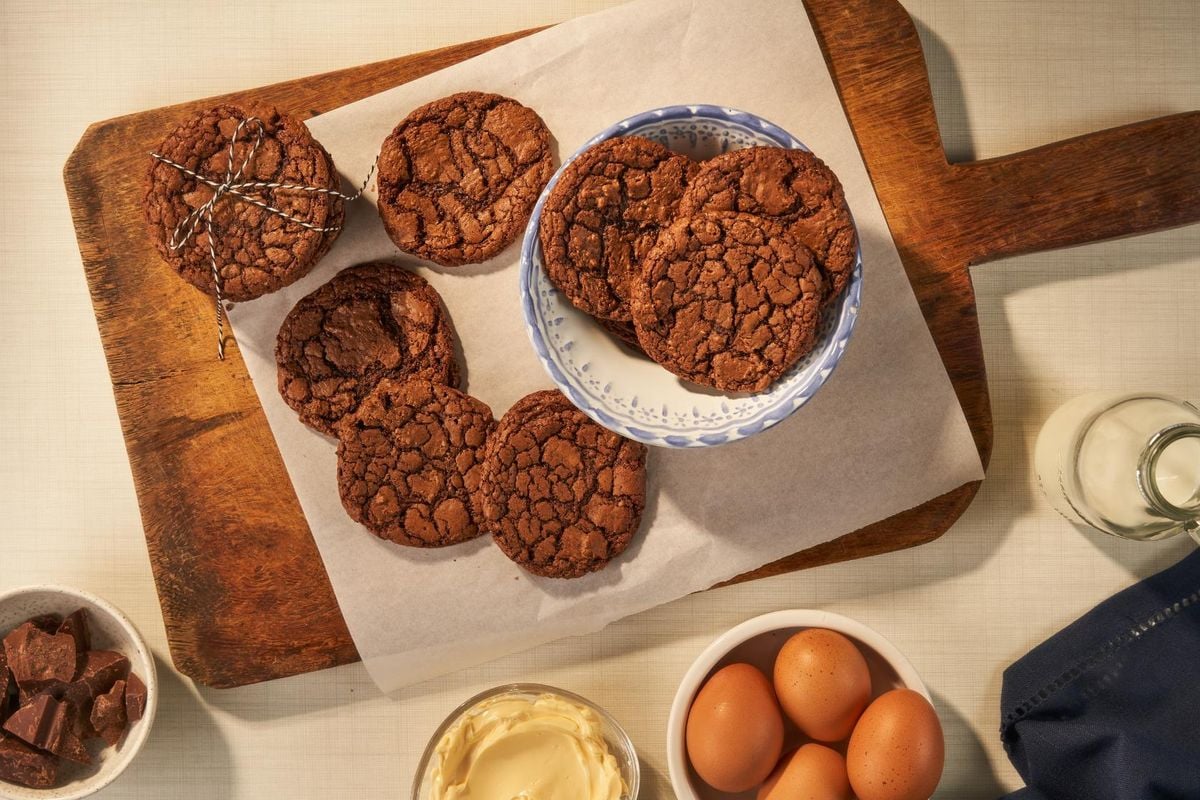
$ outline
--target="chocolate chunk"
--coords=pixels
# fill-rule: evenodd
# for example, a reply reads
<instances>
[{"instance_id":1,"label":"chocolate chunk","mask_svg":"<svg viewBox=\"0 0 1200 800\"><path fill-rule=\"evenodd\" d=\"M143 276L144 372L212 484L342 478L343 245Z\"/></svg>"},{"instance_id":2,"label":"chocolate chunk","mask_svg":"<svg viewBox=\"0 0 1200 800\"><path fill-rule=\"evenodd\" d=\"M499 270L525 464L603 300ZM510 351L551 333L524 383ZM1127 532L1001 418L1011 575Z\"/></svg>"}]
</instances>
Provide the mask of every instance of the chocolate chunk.
<instances>
[{"instance_id":1,"label":"chocolate chunk","mask_svg":"<svg viewBox=\"0 0 1200 800\"><path fill-rule=\"evenodd\" d=\"M90 716L90 724L101 738L110 746L116 746L128 725L126 702L126 682L118 679L109 691L96 697Z\"/></svg>"},{"instance_id":2,"label":"chocolate chunk","mask_svg":"<svg viewBox=\"0 0 1200 800\"><path fill-rule=\"evenodd\" d=\"M36 616L26 621L45 633L53 634L56 633L62 622L62 618L58 614L49 613Z\"/></svg>"},{"instance_id":3,"label":"chocolate chunk","mask_svg":"<svg viewBox=\"0 0 1200 800\"><path fill-rule=\"evenodd\" d=\"M0 780L35 789L46 789L53 788L57 781L57 760L50 754L36 750L18 739L0 735Z\"/></svg>"},{"instance_id":4,"label":"chocolate chunk","mask_svg":"<svg viewBox=\"0 0 1200 800\"><path fill-rule=\"evenodd\" d=\"M20 705L27 705L36 695L47 694L59 701L68 700L77 705L82 705L91 701L93 696L91 689L87 684L80 681L66 682L54 680L35 684L34 688L20 690L19 695Z\"/></svg>"},{"instance_id":5,"label":"chocolate chunk","mask_svg":"<svg viewBox=\"0 0 1200 800\"><path fill-rule=\"evenodd\" d=\"M69 705L72 714L73 730L82 739L94 738L97 734L92 727L89 718L93 695L90 687L84 681L76 681L69 683L54 681L44 685L36 692L20 692L20 706L28 705L37 696L44 694Z\"/></svg>"},{"instance_id":6,"label":"chocolate chunk","mask_svg":"<svg viewBox=\"0 0 1200 800\"><path fill-rule=\"evenodd\" d=\"M86 764L91 762L91 757L75 732L75 710L66 702L60 702L47 694L41 694L10 716L4 725L4 730L31 745L71 760Z\"/></svg>"},{"instance_id":7,"label":"chocolate chunk","mask_svg":"<svg viewBox=\"0 0 1200 800\"><path fill-rule=\"evenodd\" d=\"M5 648L0 647L0 724L6 719L8 712L8 705L10 684L12 683L10 670L8 668L7 658Z\"/></svg>"},{"instance_id":8,"label":"chocolate chunk","mask_svg":"<svg viewBox=\"0 0 1200 800\"><path fill-rule=\"evenodd\" d=\"M55 680L69 682L74 678L76 663L75 639L69 634L48 634L36 626L33 621L25 623L3 638L8 664L14 678L20 687L27 691L36 691L42 686Z\"/></svg>"},{"instance_id":9,"label":"chocolate chunk","mask_svg":"<svg viewBox=\"0 0 1200 800\"><path fill-rule=\"evenodd\" d=\"M143 681L135 674L131 672L128 677L125 689L125 698L127 719L131 725L144 717L147 700L148 690Z\"/></svg>"},{"instance_id":10,"label":"chocolate chunk","mask_svg":"<svg viewBox=\"0 0 1200 800\"><path fill-rule=\"evenodd\" d=\"M57 633L71 635L75 641L77 654L83 654L91 649L86 609L80 608L64 619L57 629Z\"/></svg>"},{"instance_id":11,"label":"chocolate chunk","mask_svg":"<svg viewBox=\"0 0 1200 800\"><path fill-rule=\"evenodd\" d=\"M115 651L93 650L86 653L80 661L78 673L75 677L77 682L81 682L87 685L91 697L95 697L108 691L117 680L125 679L129 672L130 666L129 660L123 655Z\"/></svg>"},{"instance_id":12,"label":"chocolate chunk","mask_svg":"<svg viewBox=\"0 0 1200 800\"><path fill-rule=\"evenodd\" d=\"M78 725L76 721L78 717L72 712L68 710L68 725L56 747L50 751L62 758L81 764L91 764L93 759L82 738L77 732Z\"/></svg>"}]
</instances>

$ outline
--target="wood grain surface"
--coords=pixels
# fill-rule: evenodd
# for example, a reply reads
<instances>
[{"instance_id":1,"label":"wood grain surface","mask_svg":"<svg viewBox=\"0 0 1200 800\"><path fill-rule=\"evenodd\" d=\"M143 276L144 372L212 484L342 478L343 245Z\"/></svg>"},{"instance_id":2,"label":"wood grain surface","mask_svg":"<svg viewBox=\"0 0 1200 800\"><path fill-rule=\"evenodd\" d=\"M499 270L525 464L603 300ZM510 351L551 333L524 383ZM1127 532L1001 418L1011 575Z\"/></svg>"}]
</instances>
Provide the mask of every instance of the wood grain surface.
<instances>
[{"instance_id":1,"label":"wood grain surface","mask_svg":"<svg viewBox=\"0 0 1200 800\"><path fill-rule=\"evenodd\" d=\"M147 153L179 120L218 101L269 103L297 116L309 117L416 78L531 33L527 31L115 119L91 125L66 164L64 177L128 451L173 659L178 670L207 686L229 687L325 668L358 658L236 344L223 363L214 360L209 300L164 268L144 233L140 204ZM1193 152L1200 135L1200 113L1189 113L1106 131L998 159L948 165L941 143L919 41L909 16L895 0L810 0L807 5L900 254L986 465L992 446L991 417L969 265L1004 256L1156 230L1200 220L1200 169ZM974 482L908 511L740 577L744 580L921 544L943 534L975 496Z\"/></svg>"}]
</instances>

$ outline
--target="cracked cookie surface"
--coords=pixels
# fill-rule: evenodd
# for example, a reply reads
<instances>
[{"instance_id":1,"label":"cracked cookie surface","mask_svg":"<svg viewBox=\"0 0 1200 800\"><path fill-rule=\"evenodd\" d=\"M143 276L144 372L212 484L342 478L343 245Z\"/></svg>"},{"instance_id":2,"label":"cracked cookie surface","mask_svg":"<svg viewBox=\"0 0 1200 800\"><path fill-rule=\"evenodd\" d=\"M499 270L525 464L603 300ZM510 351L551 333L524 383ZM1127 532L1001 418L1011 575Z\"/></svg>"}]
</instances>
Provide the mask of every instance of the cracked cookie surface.
<instances>
[{"instance_id":1,"label":"cracked cookie surface","mask_svg":"<svg viewBox=\"0 0 1200 800\"><path fill-rule=\"evenodd\" d=\"M823 302L828 303L842 292L850 278L857 259L857 236L840 181L818 157L804 150L773 147L752 147L725 153L703 163L679 203L679 216L689 216L705 210L751 213L783 224L788 232L811 250L825 278L826 287Z\"/></svg>"},{"instance_id":2,"label":"cracked cookie surface","mask_svg":"<svg viewBox=\"0 0 1200 800\"><path fill-rule=\"evenodd\" d=\"M500 420L487 450L481 487L484 517L497 545L512 560L534 575L556 578L575 578L600 569L626 549L639 527L645 503L646 447L626 439L593 422L558 391L540 391L522 398Z\"/></svg>"},{"instance_id":3,"label":"cracked cookie surface","mask_svg":"<svg viewBox=\"0 0 1200 800\"><path fill-rule=\"evenodd\" d=\"M401 267L381 262L350 267L298 302L282 323L276 342L279 392L287 404L298 413L302 422L327 435L335 435L338 422L355 411L362 399L384 378L406 379L420 377L455 387L459 382L453 327L437 292L423 278Z\"/></svg>"},{"instance_id":4,"label":"cracked cookie surface","mask_svg":"<svg viewBox=\"0 0 1200 800\"><path fill-rule=\"evenodd\" d=\"M451 387L420 379L401 382L384 379L339 428L338 463L338 487L347 514L381 538L412 547L441 547L473 539L481 533L481 507L478 492L485 444L496 423L488 405Z\"/></svg>"},{"instance_id":5,"label":"cracked cookie surface","mask_svg":"<svg viewBox=\"0 0 1200 800\"><path fill-rule=\"evenodd\" d=\"M632 309L639 340L647 355L681 378L725 391L754 392L766 389L815 344L824 281L808 249L778 225L755 215L705 212L691 217L681 217L663 232L633 285Z\"/></svg>"},{"instance_id":6,"label":"cracked cookie surface","mask_svg":"<svg viewBox=\"0 0 1200 800\"><path fill-rule=\"evenodd\" d=\"M145 214L152 240L165 261L188 282L210 293L214 291L209 242L215 250L225 300L246 301L277 290L302 277L330 248L339 231L312 230L227 193L213 207L214 234L200 225L194 235L177 251L168 246L177 227L186 217L211 199L215 189L169 165L152 160L144 200ZM252 117L261 120L263 140L243 172L242 181L294 184L337 190L339 183L330 156L299 120L272 110L223 105L204 111L183 123L161 143L156 152L214 181L223 181L228 167L230 141L239 123ZM278 189L244 189L246 194L316 228L340 228L344 217L343 199L324 193ZM244 125L234 149L234 169L241 165L252 148L257 126Z\"/></svg>"},{"instance_id":7,"label":"cracked cookie surface","mask_svg":"<svg viewBox=\"0 0 1200 800\"><path fill-rule=\"evenodd\" d=\"M549 132L537 113L512 99L493 94L466 92L443 98L416 109L396 127L382 145L378 170L379 213L390 238L400 249L447 267L489 260L508 246L525 226L539 194L554 171Z\"/></svg>"},{"instance_id":8,"label":"cracked cookie surface","mask_svg":"<svg viewBox=\"0 0 1200 800\"><path fill-rule=\"evenodd\" d=\"M671 222L687 183L699 165L650 139L635 136L609 139L596 144L566 166L547 199L540 218L539 231L545 267L552 282L575 307L596 317L621 322L629 322L629 280L653 245L661 229Z\"/></svg>"}]
</instances>

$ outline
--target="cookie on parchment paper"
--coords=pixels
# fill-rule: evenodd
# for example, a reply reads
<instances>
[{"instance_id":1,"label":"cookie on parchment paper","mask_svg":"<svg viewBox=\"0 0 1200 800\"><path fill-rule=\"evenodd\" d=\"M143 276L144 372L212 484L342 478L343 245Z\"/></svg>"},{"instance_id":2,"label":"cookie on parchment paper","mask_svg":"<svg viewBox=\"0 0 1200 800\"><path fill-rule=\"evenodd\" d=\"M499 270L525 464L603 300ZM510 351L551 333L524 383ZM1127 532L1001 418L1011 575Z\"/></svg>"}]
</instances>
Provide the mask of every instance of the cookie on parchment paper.
<instances>
[{"instance_id":1,"label":"cookie on parchment paper","mask_svg":"<svg viewBox=\"0 0 1200 800\"><path fill-rule=\"evenodd\" d=\"M327 435L336 435L336 427L383 378L403 379L419 377L456 387L460 380L453 326L436 290L421 277L404 268L386 263L371 263L345 269L327 283L299 301L282 323L276 343L279 391L285 402L298 413L303 423Z\"/></svg>"},{"instance_id":2,"label":"cookie on parchment paper","mask_svg":"<svg viewBox=\"0 0 1200 800\"><path fill-rule=\"evenodd\" d=\"M214 293L210 239L222 279L222 295L228 301L247 301L287 286L307 273L331 247L345 218L343 198L330 193L281 189L243 189L244 193L300 221L291 221L232 194L224 194L212 208L212 232L203 225L176 251L169 247L179 225L213 197L215 188L161 161L152 160L143 204L151 238L163 259L187 281L209 293ZM221 105L201 112L181 124L158 146L157 153L210 180L222 183L230 164L230 144L239 124L255 118L261 123L262 140L243 170L241 182L292 184L336 190L340 184L330 156L299 120L270 109ZM233 170L237 170L254 148L259 124L246 122L233 149Z\"/></svg>"},{"instance_id":3,"label":"cookie on parchment paper","mask_svg":"<svg viewBox=\"0 0 1200 800\"><path fill-rule=\"evenodd\" d=\"M536 112L510 98L478 92L463 92L429 103L414 111L390 133L381 148L378 176L378 209L387 233L399 249L444 266L483 262L493 257L514 241L524 228L539 195L554 171L549 131Z\"/></svg>"},{"instance_id":4,"label":"cookie on parchment paper","mask_svg":"<svg viewBox=\"0 0 1200 800\"><path fill-rule=\"evenodd\" d=\"M487 450L481 488L485 520L496 544L511 559L532 574L554 578L575 578L601 569L625 550L639 528L645 503L646 447L617 435L592 421L558 391L540 391L522 398L500 419Z\"/></svg>"},{"instance_id":5,"label":"cookie on parchment paper","mask_svg":"<svg viewBox=\"0 0 1200 800\"><path fill-rule=\"evenodd\" d=\"M485 444L496 423L488 405L453 388L426 380L395 381L384 379L360 404L357 411L339 426L338 465L337 477L340 496L349 516L381 538L412 547L442 547L478 537L482 518L479 490Z\"/></svg>"}]
</instances>

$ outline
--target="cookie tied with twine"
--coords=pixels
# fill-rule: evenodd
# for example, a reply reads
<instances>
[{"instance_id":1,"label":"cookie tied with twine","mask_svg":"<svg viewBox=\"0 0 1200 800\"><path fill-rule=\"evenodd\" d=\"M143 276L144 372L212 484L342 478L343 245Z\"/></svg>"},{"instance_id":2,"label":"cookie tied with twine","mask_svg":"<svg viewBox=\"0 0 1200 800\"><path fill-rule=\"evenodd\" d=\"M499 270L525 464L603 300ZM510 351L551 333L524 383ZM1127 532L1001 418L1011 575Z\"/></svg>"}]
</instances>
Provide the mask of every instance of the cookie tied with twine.
<instances>
[{"instance_id":1,"label":"cookie tied with twine","mask_svg":"<svg viewBox=\"0 0 1200 800\"><path fill-rule=\"evenodd\" d=\"M144 207L152 239L164 260L188 282L215 296L217 313L218 357L224 356L224 301L249 301L289 285L307 273L330 248L343 226L345 201L357 200L363 189L351 195L341 193L332 158L299 120L270 109L247 110L228 104L204 110L180 125L152 154Z\"/></svg>"}]
</instances>

